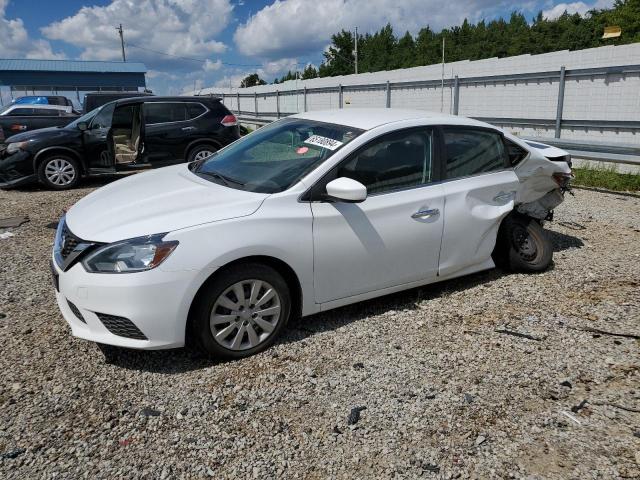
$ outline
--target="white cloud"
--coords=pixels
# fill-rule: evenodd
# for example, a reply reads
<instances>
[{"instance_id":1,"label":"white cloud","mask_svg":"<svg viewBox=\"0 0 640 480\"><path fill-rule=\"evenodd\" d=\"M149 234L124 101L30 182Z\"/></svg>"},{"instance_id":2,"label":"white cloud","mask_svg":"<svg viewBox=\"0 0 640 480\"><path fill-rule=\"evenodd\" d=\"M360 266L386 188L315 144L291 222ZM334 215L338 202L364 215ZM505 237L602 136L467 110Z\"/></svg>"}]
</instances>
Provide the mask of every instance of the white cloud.
<instances>
[{"instance_id":1,"label":"white cloud","mask_svg":"<svg viewBox=\"0 0 640 480\"><path fill-rule=\"evenodd\" d=\"M547 19L552 20L556 19L562 15L565 11L570 14L578 13L581 15L585 15L592 7L588 5L583 2L574 2L572 3L561 3L556 5L552 8L548 10L543 10L543 17Z\"/></svg>"},{"instance_id":2,"label":"white cloud","mask_svg":"<svg viewBox=\"0 0 640 480\"><path fill-rule=\"evenodd\" d=\"M6 19L6 7L9 0L0 0L0 34L1 44L0 55L5 58L24 58L47 59L58 59L65 58L64 54L53 52L50 44L45 40L40 39L36 40L30 38L24 26L22 19Z\"/></svg>"},{"instance_id":3,"label":"white cloud","mask_svg":"<svg viewBox=\"0 0 640 480\"><path fill-rule=\"evenodd\" d=\"M185 69L192 69L195 63L160 54L151 51L164 52L174 56L206 58L212 54L224 52L227 45L214 39L231 21L233 6L229 0L113 0L108 6L82 7L75 15L68 17L42 28L42 32L48 39L64 41L80 48L82 59L101 60L117 60L121 58L120 43L115 27L122 23L128 59L141 60L154 69L178 68L181 64Z\"/></svg>"},{"instance_id":4,"label":"white cloud","mask_svg":"<svg viewBox=\"0 0 640 480\"><path fill-rule=\"evenodd\" d=\"M214 86L221 87L225 87L238 88L241 82L245 77L253 72L248 71L246 72L229 75L226 75L215 82Z\"/></svg>"},{"instance_id":5,"label":"white cloud","mask_svg":"<svg viewBox=\"0 0 640 480\"><path fill-rule=\"evenodd\" d=\"M561 16L565 11L570 14L578 13L582 16L584 16L591 10L595 8L599 9L610 8L614 2L613 0L597 0L596 2L588 4L581 1L569 3L560 3L549 9L543 11L543 17L549 20L554 20Z\"/></svg>"},{"instance_id":6,"label":"white cloud","mask_svg":"<svg viewBox=\"0 0 640 480\"><path fill-rule=\"evenodd\" d=\"M332 35L342 29L352 30L357 26L362 33L379 29L389 21L399 34L407 30L415 33L427 24L436 29L460 23L465 17L473 21L493 14L506 7L514 9L513 2L490 0L470 0L466 2L443 2L439 0L277 0L272 4L263 8L236 29L234 39L239 52L248 55L267 58L291 57L319 51L326 45Z\"/></svg>"},{"instance_id":7,"label":"white cloud","mask_svg":"<svg viewBox=\"0 0 640 480\"><path fill-rule=\"evenodd\" d=\"M203 66L203 70L207 72L217 71L218 70L222 67L222 63L219 59L214 62L208 59L207 59Z\"/></svg>"}]
</instances>

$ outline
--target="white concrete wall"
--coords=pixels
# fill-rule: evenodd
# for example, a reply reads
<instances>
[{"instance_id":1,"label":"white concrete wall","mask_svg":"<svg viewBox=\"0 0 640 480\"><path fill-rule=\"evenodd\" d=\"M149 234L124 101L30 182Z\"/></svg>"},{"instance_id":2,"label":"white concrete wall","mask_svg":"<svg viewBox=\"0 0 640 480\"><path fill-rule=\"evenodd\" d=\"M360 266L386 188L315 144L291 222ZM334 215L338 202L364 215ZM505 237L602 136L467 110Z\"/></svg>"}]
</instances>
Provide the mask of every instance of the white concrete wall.
<instances>
[{"instance_id":1,"label":"white concrete wall","mask_svg":"<svg viewBox=\"0 0 640 480\"><path fill-rule=\"evenodd\" d=\"M555 120L557 107L558 79L461 84L459 92L459 115L477 117L516 118ZM564 65L566 70L628 65L640 65L640 43L630 45L601 47L577 51L562 51L538 55L523 55L509 58L454 62L445 65L446 78L487 76L558 71ZM637 69L621 75L593 76L566 79L563 120L601 120L640 121L640 73ZM440 80L442 70L441 64L406 69L306 80L295 80L276 85L266 85L243 89L237 88L212 87L199 90L196 94L257 94L258 112L276 112L276 96L260 96L261 93L280 91L280 112L284 114L304 111L304 103L302 94L286 95L287 91L305 88L331 87L422 80ZM391 88L391 107L443 111L449 113L453 111L453 88L446 86L443 93L439 86L426 88ZM629 130L571 128L563 127L562 138L604 140L619 143L640 144L640 134ZM386 93L384 89L374 90L344 90L342 108L386 107ZM339 109L339 94L335 92L307 92L307 110ZM553 128L521 127L513 125L504 127L518 134L545 137L553 136ZM241 98L240 110L254 112L254 98ZM237 98L225 97L225 104L233 111L238 111Z\"/></svg>"}]
</instances>

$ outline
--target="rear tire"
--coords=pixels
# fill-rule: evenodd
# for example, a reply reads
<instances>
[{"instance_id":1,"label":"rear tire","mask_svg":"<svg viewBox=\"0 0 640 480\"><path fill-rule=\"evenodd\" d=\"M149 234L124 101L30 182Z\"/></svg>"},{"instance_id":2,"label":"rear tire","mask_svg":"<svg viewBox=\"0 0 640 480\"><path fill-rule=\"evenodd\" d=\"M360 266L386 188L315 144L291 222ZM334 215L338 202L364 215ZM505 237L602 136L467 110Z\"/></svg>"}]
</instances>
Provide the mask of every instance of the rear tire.
<instances>
[{"instance_id":1,"label":"rear tire","mask_svg":"<svg viewBox=\"0 0 640 480\"><path fill-rule=\"evenodd\" d=\"M494 261L498 266L512 271L527 272L540 272L548 269L552 262L553 246L547 234L538 221L523 215L512 213L505 218L501 225L495 250L493 256Z\"/></svg>"},{"instance_id":2,"label":"rear tire","mask_svg":"<svg viewBox=\"0 0 640 480\"><path fill-rule=\"evenodd\" d=\"M215 146L208 144L201 144L203 145L198 145L192 148L188 153L186 158L186 162L192 162L197 160L201 160L213 154L219 150Z\"/></svg>"},{"instance_id":3,"label":"rear tire","mask_svg":"<svg viewBox=\"0 0 640 480\"><path fill-rule=\"evenodd\" d=\"M65 190L70 189L76 186L80 179L80 170L78 162L73 158L69 156L60 154L53 154L41 161L38 167L38 180L49 189L58 190Z\"/></svg>"},{"instance_id":4,"label":"rear tire","mask_svg":"<svg viewBox=\"0 0 640 480\"><path fill-rule=\"evenodd\" d=\"M193 345L212 358L235 359L244 358L265 350L273 344L287 323L291 310L291 298L287 283L277 271L270 267L260 264L243 264L222 271L203 287L193 305L190 318L189 339Z\"/></svg>"}]
</instances>

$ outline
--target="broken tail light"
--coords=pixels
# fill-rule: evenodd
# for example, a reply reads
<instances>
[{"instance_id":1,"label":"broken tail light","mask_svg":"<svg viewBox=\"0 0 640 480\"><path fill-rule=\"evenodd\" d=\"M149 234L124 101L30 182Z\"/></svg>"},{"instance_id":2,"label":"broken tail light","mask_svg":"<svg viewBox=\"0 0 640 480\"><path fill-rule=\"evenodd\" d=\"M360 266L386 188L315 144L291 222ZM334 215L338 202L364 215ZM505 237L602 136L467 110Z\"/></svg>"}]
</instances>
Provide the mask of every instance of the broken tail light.
<instances>
[{"instance_id":1,"label":"broken tail light","mask_svg":"<svg viewBox=\"0 0 640 480\"><path fill-rule=\"evenodd\" d=\"M229 127L238 125L238 121L236 116L232 114L231 114L224 116L222 120L221 119L221 124L226 127Z\"/></svg>"},{"instance_id":2,"label":"broken tail light","mask_svg":"<svg viewBox=\"0 0 640 480\"><path fill-rule=\"evenodd\" d=\"M570 189L570 183L574 176L572 172L567 173L563 172L557 172L552 175L553 179L558 185L563 193L567 191L573 195Z\"/></svg>"}]
</instances>

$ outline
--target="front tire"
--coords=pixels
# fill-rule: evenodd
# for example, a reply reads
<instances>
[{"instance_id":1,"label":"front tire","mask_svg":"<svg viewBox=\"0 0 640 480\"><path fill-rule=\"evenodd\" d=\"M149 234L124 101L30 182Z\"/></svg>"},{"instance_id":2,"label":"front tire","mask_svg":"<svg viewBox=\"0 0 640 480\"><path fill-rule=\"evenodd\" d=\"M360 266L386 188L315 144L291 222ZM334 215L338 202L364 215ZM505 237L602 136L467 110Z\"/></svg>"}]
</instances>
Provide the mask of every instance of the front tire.
<instances>
[{"instance_id":1,"label":"front tire","mask_svg":"<svg viewBox=\"0 0 640 480\"><path fill-rule=\"evenodd\" d=\"M70 189L76 186L80 178L80 171L78 162L71 157L65 155L55 154L44 159L38 166L38 175L39 181L49 189L58 190L65 190Z\"/></svg>"},{"instance_id":2,"label":"front tire","mask_svg":"<svg viewBox=\"0 0 640 480\"><path fill-rule=\"evenodd\" d=\"M272 268L261 264L246 264L232 267L222 272L204 286L194 304L191 314L190 340L203 352L212 358L236 359L248 357L264 350L273 344L287 323L291 310L290 290L282 276Z\"/></svg>"},{"instance_id":3,"label":"front tire","mask_svg":"<svg viewBox=\"0 0 640 480\"><path fill-rule=\"evenodd\" d=\"M494 260L496 264L511 271L528 272L540 272L548 269L552 262L553 246L547 234L538 221L529 217L518 214L511 214L504 219L499 232L498 240L494 254Z\"/></svg>"}]
</instances>

